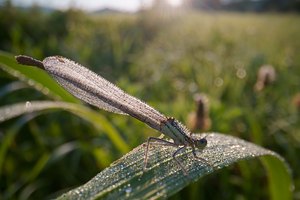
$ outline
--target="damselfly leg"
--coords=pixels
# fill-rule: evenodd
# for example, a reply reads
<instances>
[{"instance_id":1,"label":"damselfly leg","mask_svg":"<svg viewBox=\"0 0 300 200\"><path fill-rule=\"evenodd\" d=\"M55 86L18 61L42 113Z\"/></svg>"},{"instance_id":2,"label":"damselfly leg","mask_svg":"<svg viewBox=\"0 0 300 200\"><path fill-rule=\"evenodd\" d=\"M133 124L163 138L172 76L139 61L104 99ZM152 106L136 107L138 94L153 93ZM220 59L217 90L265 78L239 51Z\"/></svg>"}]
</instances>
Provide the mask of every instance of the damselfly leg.
<instances>
[{"instance_id":1,"label":"damselfly leg","mask_svg":"<svg viewBox=\"0 0 300 200\"><path fill-rule=\"evenodd\" d=\"M176 150L173 154L172 156L173 158L182 170L185 176L186 175L188 174L186 170L182 164L176 156L188 146L184 145L179 145L169 141L159 138L153 137L149 137L147 141L145 152L144 160L144 164L143 171L146 171L147 167L148 159L148 155L150 144L150 143L153 145L170 146L177 147L182 146ZM208 161L203 158L197 156L195 147L192 146L192 153L195 159L196 159L206 164L211 167L213 167Z\"/></svg>"},{"instance_id":2,"label":"damselfly leg","mask_svg":"<svg viewBox=\"0 0 300 200\"><path fill-rule=\"evenodd\" d=\"M205 159L197 156L196 151L197 150L193 147L192 146L192 151L194 158L202 162L203 163L204 163L213 168L213 166Z\"/></svg>"},{"instance_id":3,"label":"damselfly leg","mask_svg":"<svg viewBox=\"0 0 300 200\"><path fill-rule=\"evenodd\" d=\"M146 149L145 151L144 164L143 171L145 171L147 166L148 158L148 154L150 143L152 143L152 145L158 145L169 146L178 147L179 145L172 142L170 142L160 138L150 137L149 137L147 141ZM187 172L181 163L176 156L179 153L187 147L185 146L183 146L179 148L173 153L173 158L180 167L184 173L186 176L187 174Z\"/></svg>"},{"instance_id":4,"label":"damselfly leg","mask_svg":"<svg viewBox=\"0 0 300 200\"><path fill-rule=\"evenodd\" d=\"M187 176L187 171L186 170L176 156L178 153L186 148L186 146L183 146L181 147L174 152L172 158L173 156L173 158L176 162L181 168L185 176L186 174Z\"/></svg>"},{"instance_id":5,"label":"damselfly leg","mask_svg":"<svg viewBox=\"0 0 300 200\"><path fill-rule=\"evenodd\" d=\"M152 145L157 145L172 146L176 147L179 145L176 145L176 144L160 138L153 137L149 137L147 141L146 149L145 151L144 164L143 171L145 171L147 166L148 158L148 154L150 143L154 144Z\"/></svg>"}]
</instances>

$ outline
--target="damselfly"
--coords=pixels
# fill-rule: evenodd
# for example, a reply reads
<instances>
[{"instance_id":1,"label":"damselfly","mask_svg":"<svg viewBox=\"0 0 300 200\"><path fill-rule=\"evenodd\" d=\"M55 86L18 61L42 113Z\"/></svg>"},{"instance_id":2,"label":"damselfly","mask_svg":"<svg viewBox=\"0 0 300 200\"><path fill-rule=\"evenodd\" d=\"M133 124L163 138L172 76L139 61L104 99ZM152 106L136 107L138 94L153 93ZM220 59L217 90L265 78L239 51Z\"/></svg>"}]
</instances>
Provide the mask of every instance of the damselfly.
<instances>
[{"instance_id":1,"label":"damselfly","mask_svg":"<svg viewBox=\"0 0 300 200\"><path fill-rule=\"evenodd\" d=\"M148 159L148 153L150 144L169 146L173 146L178 148L172 155L174 159L186 175L188 173L176 156L187 147L191 147L193 155L195 158L209 165L206 160L197 156L196 149L203 150L207 145L207 141L206 137L199 139L193 136L191 132L175 118L165 116L147 104L136 98L128 94L110 82L86 68L66 58L58 56L46 57L43 62L27 56L21 55L15 57L19 64L36 66L47 71L59 84L76 97L90 104L102 109L112 112L122 114L127 114L145 123L154 129L159 131L173 140L174 141L168 141L161 138L151 137L148 138L145 150L144 162L144 166L143 170L146 170Z\"/></svg>"}]
</instances>

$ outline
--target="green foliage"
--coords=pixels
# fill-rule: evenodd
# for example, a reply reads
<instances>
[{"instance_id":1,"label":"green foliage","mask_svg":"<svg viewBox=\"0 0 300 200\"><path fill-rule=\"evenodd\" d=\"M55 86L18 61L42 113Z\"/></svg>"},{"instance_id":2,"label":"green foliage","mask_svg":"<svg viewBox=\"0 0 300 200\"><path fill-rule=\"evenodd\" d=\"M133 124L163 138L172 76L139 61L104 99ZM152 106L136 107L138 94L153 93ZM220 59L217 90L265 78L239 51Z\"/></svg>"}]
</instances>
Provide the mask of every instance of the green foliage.
<instances>
[{"instance_id":1,"label":"green foliage","mask_svg":"<svg viewBox=\"0 0 300 200\"><path fill-rule=\"evenodd\" d=\"M147 102L165 114L186 122L188 113L194 109L192 102L193 94L200 92L206 93L210 101L210 115L212 126L209 131L229 133L269 148L283 156L291 166L295 185L294 199L299 199L300 178L299 169L300 139L299 134L300 130L299 105L295 103L295 95L300 92L300 59L299 55L300 43L300 22L299 15L210 13L162 13L157 11L145 12L133 15L87 15L76 10L61 11L45 14L35 7L30 11L21 11L13 7L0 7L0 49L13 54L25 54L38 58L42 58L51 55L63 55L84 65L93 67L96 72L111 80L129 93ZM41 70L28 67L22 68L15 63L12 55L0 52L0 63L0 92L5 91L5 96L0 96L1 107L18 102L55 99L79 105L73 116L63 110L42 115L46 110L37 114L30 114L3 122L0 126L0 164L0 199L31 199L52 198L62 194L64 189L81 185L122 155L128 150L140 145L149 136L156 136L154 131L136 120L99 111L92 111L63 90ZM274 177L274 171L278 172L276 161L266 161L262 161L267 171L257 162L242 162L229 168L202 178L174 195L170 199L246 199L263 199L280 197L272 183L278 183L282 179L280 174ZM262 64L273 64L277 74L276 81L260 92L254 90L257 71ZM122 150L108 135L112 127L122 143L126 143L127 148ZM17 79L36 89L36 91L23 86L9 91L7 86ZM94 118L82 120L86 114L78 112L82 108L93 113ZM270 178L270 194L266 183L266 172ZM104 115L111 123L101 121ZM282 180L283 185L288 184Z\"/></svg>"}]
</instances>

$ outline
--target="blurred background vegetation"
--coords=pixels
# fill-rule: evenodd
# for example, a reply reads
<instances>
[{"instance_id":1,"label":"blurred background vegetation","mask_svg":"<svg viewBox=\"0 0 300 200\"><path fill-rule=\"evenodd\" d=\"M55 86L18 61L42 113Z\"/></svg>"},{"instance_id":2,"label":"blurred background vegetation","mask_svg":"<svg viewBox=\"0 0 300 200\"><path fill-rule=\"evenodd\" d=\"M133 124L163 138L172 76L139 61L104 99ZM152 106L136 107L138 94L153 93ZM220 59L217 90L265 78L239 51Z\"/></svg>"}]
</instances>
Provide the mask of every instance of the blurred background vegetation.
<instances>
[{"instance_id":1,"label":"blurred background vegetation","mask_svg":"<svg viewBox=\"0 0 300 200\"><path fill-rule=\"evenodd\" d=\"M294 199L300 199L300 37L299 1L278 1L273 4L257 4L264 1L230 1L226 4L221 4L222 1L185 1L182 8L174 8L162 1L154 1L153 6L134 13L119 12L111 10L88 13L77 9L59 10L50 10L36 6L28 8L16 7L9 1L2 2L0 9L0 45L1 55L8 53L12 55L25 54L40 59L53 55L62 55L90 68L134 96L140 98L168 116L173 116L187 124L192 112L196 111L195 95L205 96L205 118L210 121L208 126L197 127L199 131L215 131L236 136L263 146L281 154L291 166L295 186ZM91 126L91 122L85 120L62 109L52 112L43 112L27 115L0 123L0 199L31 199L52 198L69 189L83 184L125 153L142 143L150 136L157 136L160 134L138 121L128 117L108 113L94 109L108 120L102 122L116 130L126 146L122 151L112 142L106 134ZM258 161L244 161L207 177L191 185L170 199L269 199L266 172ZM0 70L0 106L35 100L63 100L41 92L4 70ZM228 10L243 11L249 12L228 12ZM271 66L262 69L263 64Z\"/></svg>"}]
</instances>

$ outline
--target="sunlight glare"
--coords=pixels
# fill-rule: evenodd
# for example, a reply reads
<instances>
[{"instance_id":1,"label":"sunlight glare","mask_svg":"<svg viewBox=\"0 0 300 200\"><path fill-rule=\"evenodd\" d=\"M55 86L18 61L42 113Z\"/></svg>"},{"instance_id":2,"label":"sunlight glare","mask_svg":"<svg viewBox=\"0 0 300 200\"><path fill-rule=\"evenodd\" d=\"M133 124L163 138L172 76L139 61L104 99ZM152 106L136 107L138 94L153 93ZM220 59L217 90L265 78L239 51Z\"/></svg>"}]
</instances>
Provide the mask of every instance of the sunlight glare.
<instances>
[{"instance_id":1,"label":"sunlight glare","mask_svg":"<svg viewBox=\"0 0 300 200\"><path fill-rule=\"evenodd\" d=\"M181 5L182 4L182 0L167 0L167 3L171 5L172 6L177 7Z\"/></svg>"}]
</instances>

